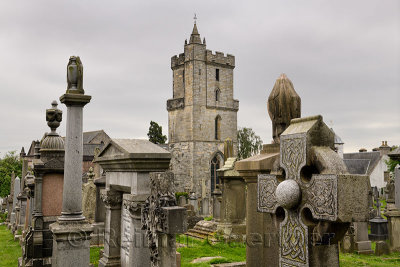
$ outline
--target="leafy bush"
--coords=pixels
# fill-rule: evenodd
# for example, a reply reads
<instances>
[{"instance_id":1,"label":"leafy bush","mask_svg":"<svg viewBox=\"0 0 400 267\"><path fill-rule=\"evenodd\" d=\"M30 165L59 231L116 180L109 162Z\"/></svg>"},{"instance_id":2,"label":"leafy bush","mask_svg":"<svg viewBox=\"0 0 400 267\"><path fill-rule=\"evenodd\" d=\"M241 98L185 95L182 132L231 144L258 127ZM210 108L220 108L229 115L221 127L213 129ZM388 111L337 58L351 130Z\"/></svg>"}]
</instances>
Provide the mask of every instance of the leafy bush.
<instances>
[{"instance_id":1,"label":"leafy bush","mask_svg":"<svg viewBox=\"0 0 400 267\"><path fill-rule=\"evenodd\" d=\"M189 196L190 195L186 192L176 192L175 195L177 201L178 201L180 196L185 196L187 200Z\"/></svg>"}]
</instances>

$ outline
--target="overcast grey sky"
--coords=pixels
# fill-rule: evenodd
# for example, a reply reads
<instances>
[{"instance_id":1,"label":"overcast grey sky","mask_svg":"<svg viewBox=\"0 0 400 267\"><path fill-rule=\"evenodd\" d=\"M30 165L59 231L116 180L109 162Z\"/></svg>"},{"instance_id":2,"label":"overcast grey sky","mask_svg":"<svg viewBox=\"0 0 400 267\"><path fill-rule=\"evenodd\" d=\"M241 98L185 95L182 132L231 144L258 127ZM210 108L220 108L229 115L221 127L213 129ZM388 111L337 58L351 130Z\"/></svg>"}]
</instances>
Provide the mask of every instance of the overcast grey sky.
<instances>
[{"instance_id":1,"label":"overcast grey sky","mask_svg":"<svg viewBox=\"0 0 400 267\"><path fill-rule=\"evenodd\" d=\"M400 144L400 0L299 1L295 0L263 1L98 1L36 1L1 1L0 6L0 157L10 150L28 149L31 141L40 138L48 129L45 119L45 110L54 99L58 100L66 88L66 67L70 55L79 55L84 65L84 88L87 94L92 95L92 101L84 108L84 131L103 129L113 138L146 138L150 120L154 120L163 126L163 131L167 135L168 123L166 100L172 97L172 72L170 68L170 57L183 52L184 40L189 37L193 27L193 16L196 11L198 18L197 25L202 38L206 37L208 49L236 55L236 66L234 73L234 95L240 102L237 125L253 128L266 144L271 142L271 124L267 110L266 101L280 73L287 73L302 101L302 116L322 114L326 123L345 141L345 152L357 151L361 147L371 149L380 145L381 140L387 140L389 145ZM66 107L59 105L65 113L59 133L65 135Z\"/></svg>"}]
</instances>

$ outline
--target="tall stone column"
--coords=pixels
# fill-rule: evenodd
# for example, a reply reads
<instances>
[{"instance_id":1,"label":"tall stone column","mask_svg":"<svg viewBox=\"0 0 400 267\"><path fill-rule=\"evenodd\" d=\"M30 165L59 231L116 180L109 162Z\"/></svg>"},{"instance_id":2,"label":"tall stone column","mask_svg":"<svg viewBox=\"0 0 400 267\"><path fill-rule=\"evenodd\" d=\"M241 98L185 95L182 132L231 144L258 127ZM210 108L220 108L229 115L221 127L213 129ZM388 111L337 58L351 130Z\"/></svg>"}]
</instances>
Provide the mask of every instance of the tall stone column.
<instances>
[{"instance_id":1,"label":"tall stone column","mask_svg":"<svg viewBox=\"0 0 400 267\"><path fill-rule=\"evenodd\" d=\"M91 96L84 94L83 85L83 67L79 57L71 56L67 68L67 79L68 85L66 93L60 97L60 101L67 106L67 118L65 148L65 159L63 189L63 203L61 215L54 224L50 225L50 229L54 234L52 266L89 266L90 258L90 233L93 231L91 225L87 223L82 213L82 177L83 147L83 107L91 101Z\"/></svg>"}]
</instances>

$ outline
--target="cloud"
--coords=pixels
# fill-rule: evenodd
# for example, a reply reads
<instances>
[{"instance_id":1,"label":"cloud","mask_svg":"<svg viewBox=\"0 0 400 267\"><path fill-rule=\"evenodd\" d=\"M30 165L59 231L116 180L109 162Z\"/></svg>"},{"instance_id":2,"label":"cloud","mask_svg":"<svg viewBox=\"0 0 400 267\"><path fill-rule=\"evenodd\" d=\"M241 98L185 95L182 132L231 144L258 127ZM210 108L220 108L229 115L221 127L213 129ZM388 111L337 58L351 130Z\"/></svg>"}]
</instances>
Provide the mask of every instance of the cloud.
<instances>
[{"instance_id":1,"label":"cloud","mask_svg":"<svg viewBox=\"0 0 400 267\"><path fill-rule=\"evenodd\" d=\"M150 120L159 122L167 135L168 123L166 100L172 97L172 72L170 68L170 56L182 53L184 40L190 37L193 13L197 12L199 33L207 39L207 49L235 54L234 95L239 101L238 126L252 127L267 144L271 139L271 123L267 112L266 101L278 75L284 71L292 81L302 100L302 116L322 114L344 141L346 150L351 151L363 147L372 148L379 145L381 140L388 140L390 144L400 144L400 111L398 103L400 87L400 50L399 1L312 1L302 2L285 0L277 2L247 1L205 1L194 3L183 1L117 1L55 1L3 1L0 5L0 102L1 112L0 151L17 150L42 136L48 129L45 119L45 110L54 99L58 99L66 90L66 65L70 55L80 55L84 65L84 89L94 99L84 108L84 130L103 129L113 137L146 138ZM58 132L65 134L66 108L60 105L64 112L64 121Z\"/></svg>"}]
</instances>

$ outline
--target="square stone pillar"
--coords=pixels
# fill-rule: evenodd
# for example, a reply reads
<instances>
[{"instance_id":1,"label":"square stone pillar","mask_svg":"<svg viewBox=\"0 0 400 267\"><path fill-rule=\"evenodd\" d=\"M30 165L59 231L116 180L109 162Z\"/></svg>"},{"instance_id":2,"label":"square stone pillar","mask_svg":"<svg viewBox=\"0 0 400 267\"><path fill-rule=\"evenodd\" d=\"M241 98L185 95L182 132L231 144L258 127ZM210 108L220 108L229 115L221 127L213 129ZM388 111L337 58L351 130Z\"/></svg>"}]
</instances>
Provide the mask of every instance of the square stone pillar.
<instances>
[{"instance_id":1,"label":"square stone pillar","mask_svg":"<svg viewBox=\"0 0 400 267\"><path fill-rule=\"evenodd\" d=\"M150 252L146 236L146 231L142 229L142 215L143 207L148 196L148 194L134 195L128 194L130 195L124 195L124 200L126 207L129 211L131 217L130 226L129 245L129 257L128 266L137 267L151 267Z\"/></svg>"},{"instance_id":2,"label":"square stone pillar","mask_svg":"<svg viewBox=\"0 0 400 267\"><path fill-rule=\"evenodd\" d=\"M99 266L120 266L120 256L121 234L121 216L122 194L121 192L114 190L110 190L103 189L101 192L101 198L105 204L106 212L105 228L104 239L104 252L102 257L99 262Z\"/></svg>"},{"instance_id":3,"label":"square stone pillar","mask_svg":"<svg viewBox=\"0 0 400 267\"><path fill-rule=\"evenodd\" d=\"M273 266L278 266L279 255L278 242L279 239L277 226L274 224L273 215L266 213L261 213L257 211L258 200L257 199L257 178L259 174L273 173L277 173L277 169L279 165L279 144L268 144L263 146L263 149L259 155L242 160L235 163L235 169L244 180L247 188L246 197L246 263L248 267Z\"/></svg>"}]
</instances>

